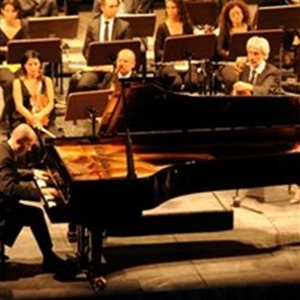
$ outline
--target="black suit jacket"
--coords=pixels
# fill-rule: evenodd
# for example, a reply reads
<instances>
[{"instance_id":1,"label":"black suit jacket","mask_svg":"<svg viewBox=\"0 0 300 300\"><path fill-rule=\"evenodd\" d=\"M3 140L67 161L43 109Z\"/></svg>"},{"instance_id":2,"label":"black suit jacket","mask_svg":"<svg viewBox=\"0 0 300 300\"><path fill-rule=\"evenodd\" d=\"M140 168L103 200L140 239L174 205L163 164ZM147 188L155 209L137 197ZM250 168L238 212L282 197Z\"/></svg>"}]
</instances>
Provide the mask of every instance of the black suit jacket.
<instances>
[{"instance_id":1,"label":"black suit jacket","mask_svg":"<svg viewBox=\"0 0 300 300\"><path fill-rule=\"evenodd\" d=\"M253 86L253 95L266 95L278 93L280 90L280 71L273 65L269 63L267 63L265 68L261 74L257 74L257 76L255 82ZM246 82L249 82L250 72L250 70L249 66L246 66L239 76L239 80Z\"/></svg>"},{"instance_id":2,"label":"black suit jacket","mask_svg":"<svg viewBox=\"0 0 300 300\"><path fill-rule=\"evenodd\" d=\"M87 27L87 29L84 41L83 51L82 51L85 58L87 59L88 53L88 48L91 42L99 42L100 30L100 14L98 14L92 18ZM116 18L113 25L112 40L132 39L133 37L132 31L129 23L121 19L117 18Z\"/></svg>"},{"instance_id":3,"label":"black suit jacket","mask_svg":"<svg viewBox=\"0 0 300 300\"><path fill-rule=\"evenodd\" d=\"M116 73L116 75L110 72L109 72L105 74L103 79L101 83L98 86L99 89L109 89L111 83L115 83L118 82L118 78ZM136 72L132 72L130 78L134 78L138 77L138 74Z\"/></svg>"},{"instance_id":4,"label":"black suit jacket","mask_svg":"<svg viewBox=\"0 0 300 300\"><path fill-rule=\"evenodd\" d=\"M38 189L30 180L34 179L33 178L33 172L29 170L18 170L16 164L14 153L10 146L7 142L2 142L0 145L0 210L6 208L12 206L20 200L33 200L38 201L41 199L41 195Z\"/></svg>"}]
</instances>

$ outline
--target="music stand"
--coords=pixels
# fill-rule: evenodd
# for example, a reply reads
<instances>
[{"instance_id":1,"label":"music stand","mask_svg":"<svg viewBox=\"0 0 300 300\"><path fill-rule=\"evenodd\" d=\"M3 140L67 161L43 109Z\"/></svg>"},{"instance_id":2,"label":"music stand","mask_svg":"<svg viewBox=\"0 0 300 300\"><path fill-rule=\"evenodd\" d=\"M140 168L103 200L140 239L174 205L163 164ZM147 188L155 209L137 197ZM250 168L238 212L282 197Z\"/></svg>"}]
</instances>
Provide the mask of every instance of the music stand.
<instances>
[{"instance_id":1,"label":"music stand","mask_svg":"<svg viewBox=\"0 0 300 300\"><path fill-rule=\"evenodd\" d=\"M154 34L155 25L156 19L156 14L151 13L147 14L121 14L117 15L117 18L119 18L123 20L128 22L133 33L133 37L144 37L153 36Z\"/></svg>"},{"instance_id":2,"label":"music stand","mask_svg":"<svg viewBox=\"0 0 300 300\"><path fill-rule=\"evenodd\" d=\"M61 38L41 38L39 39L22 39L10 40L7 45L8 46L7 57L7 64L13 64L20 63L20 59L27 50L36 50L41 56L44 63L51 63L51 76L53 79L55 72L55 63L60 67L60 81L61 93L63 93L62 63L61 42Z\"/></svg>"},{"instance_id":3,"label":"music stand","mask_svg":"<svg viewBox=\"0 0 300 300\"><path fill-rule=\"evenodd\" d=\"M39 38L56 37L64 39L73 39L77 37L78 33L79 17L77 16L53 16L49 17L32 17L28 18L28 26L29 34L30 38Z\"/></svg>"},{"instance_id":4,"label":"music stand","mask_svg":"<svg viewBox=\"0 0 300 300\"><path fill-rule=\"evenodd\" d=\"M7 63L11 64L20 63L20 59L25 52L30 49L35 50L39 52L44 62L50 62L61 63L61 43L59 38L44 38L42 39L30 39L10 40L7 45L8 46L7 59Z\"/></svg>"},{"instance_id":5,"label":"music stand","mask_svg":"<svg viewBox=\"0 0 300 300\"><path fill-rule=\"evenodd\" d=\"M231 39L229 50L229 55L228 60L234 60L240 56L247 56L246 45L249 38L253 36L258 36L266 38L268 41L270 46L270 50L269 59L273 58L274 56L279 54L281 50L283 33L283 29L271 29L267 30L253 30L245 32L232 34Z\"/></svg>"},{"instance_id":6,"label":"music stand","mask_svg":"<svg viewBox=\"0 0 300 300\"><path fill-rule=\"evenodd\" d=\"M218 6L217 1L211 1L203 2L203 0L199 0L201 1L185 1L185 4L188 11L193 24L201 26L208 24L208 25L215 26L216 24L217 19L218 15Z\"/></svg>"},{"instance_id":7,"label":"music stand","mask_svg":"<svg viewBox=\"0 0 300 300\"><path fill-rule=\"evenodd\" d=\"M170 36L166 38L163 53L162 62L170 62L174 61L187 60L188 64L189 78L190 86L191 88L191 70L192 60L204 61L211 60L213 56L215 47L216 39L215 34L208 34L198 35L191 34L187 35L175 36Z\"/></svg>"},{"instance_id":8,"label":"music stand","mask_svg":"<svg viewBox=\"0 0 300 300\"><path fill-rule=\"evenodd\" d=\"M148 47L146 37L152 37L154 34L156 18L156 14L150 13L143 14L137 13L139 14L118 14L117 17L129 23L134 38L140 39L142 46L143 44L143 50L142 48L140 59L141 57L142 70L143 76L146 77L147 67L147 61L146 54Z\"/></svg>"},{"instance_id":9,"label":"music stand","mask_svg":"<svg viewBox=\"0 0 300 300\"><path fill-rule=\"evenodd\" d=\"M105 109L107 105L109 100L109 96L112 92L111 90L107 89L105 90L89 91L72 93L68 95L67 101L67 105L65 115L65 121L73 120L74 121L81 119L87 119L87 118L91 119L92 135L93 138L96 138L96 118L102 116Z\"/></svg>"},{"instance_id":10,"label":"music stand","mask_svg":"<svg viewBox=\"0 0 300 300\"><path fill-rule=\"evenodd\" d=\"M94 42L90 43L88 52L87 63L88 66L109 65L115 63L119 51L125 48L131 49L135 54L137 59L136 62L137 63L135 69L138 69L139 65L139 62L141 43L139 40L115 40L108 42Z\"/></svg>"},{"instance_id":11,"label":"music stand","mask_svg":"<svg viewBox=\"0 0 300 300\"><path fill-rule=\"evenodd\" d=\"M299 18L300 12L300 5L284 5L280 6L264 7L259 7L257 13L257 29L274 29L278 28L287 29L295 29L300 27L300 22Z\"/></svg>"}]
</instances>

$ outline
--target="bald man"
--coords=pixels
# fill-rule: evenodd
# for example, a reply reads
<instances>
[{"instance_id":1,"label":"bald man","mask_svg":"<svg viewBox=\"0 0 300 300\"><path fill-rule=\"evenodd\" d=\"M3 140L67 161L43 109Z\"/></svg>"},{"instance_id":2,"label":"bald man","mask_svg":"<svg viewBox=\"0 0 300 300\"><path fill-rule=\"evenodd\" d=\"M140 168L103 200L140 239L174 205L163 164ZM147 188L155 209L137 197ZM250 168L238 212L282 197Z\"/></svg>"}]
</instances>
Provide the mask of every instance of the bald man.
<instances>
[{"instance_id":1,"label":"bald man","mask_svg":"<svg viewBox=\"0 0 300 300\"><path fill-rule=\"evenodd\" d=\"M52 248L53 246L47 225L44 216L43 210L38 207L25 204L20 202L20 200L25 200L40 201L41 195L39 190L32 181L34 177L41 179L47 178L47 173L41 170L18 170L16 162L16 158L21 157L31 150L32 146L37 142L37 137L33 129L29 125L21 123L11 133L9 140L0 143L0 218L4 219L5 223L3 236L3 240L6 245L12 247L19 234L24 226L29 226L41 251L43 257L42 270L45 272L56 272L66 267L66 263L53 252ZM56 191L51 188L46 188L42 194L56 196Z\"/></svg>"},{"instance_id":2,"label":"bald man","mask_svg":"<svg viewBox=\"0 0 300 300\"><path fill-rule=\"evenodd\" d=\"M118 80L116 79L125 78L136 77L137 75L134 69L136 65L136 56L134 52L130 49L125 48L125 49L120 50L117 56L116 63L115 72L113 73L108 73L105 75L103 80L101 84L99 84L99 89L102 89L111 88L110 83L114 83Z\"/></svg>"}]
</instances>

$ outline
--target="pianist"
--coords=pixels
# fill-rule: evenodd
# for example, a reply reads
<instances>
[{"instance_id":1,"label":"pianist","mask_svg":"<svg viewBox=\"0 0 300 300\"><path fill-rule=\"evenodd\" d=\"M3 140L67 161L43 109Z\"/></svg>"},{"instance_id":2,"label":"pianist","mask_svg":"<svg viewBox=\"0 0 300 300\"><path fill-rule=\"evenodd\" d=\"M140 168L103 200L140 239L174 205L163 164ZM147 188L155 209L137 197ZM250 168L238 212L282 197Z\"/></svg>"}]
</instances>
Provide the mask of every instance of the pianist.
<instances>
[{"instance_id":1,"label":"pianist","mask_svg":"<svg viewBox=\"0 0 300 300\"><path fill-rule=\"evenodd\" d=\"M270 48L269 43L264 37L254 36L248 39L246 46L247 56L246 60L240 60L239 64L237 64L237 68L238 76L237 81L233 85L233 95L268 95L280 93L280 71L272 64L267 62L268 57L270 52Z\"/></svg>"},{"instance_id":2,"label":"pianist","mask_svg":"<svg viewBox=\"0 0 300 300\"><path fill-rule=\"evenodd\" d=\"M55 272L63 269L67 266L66 262L57 256L52 249L52 243L48 228L41 208L20 202L20 200L26 200L39 201L41 197L39 189L34 185L32 181L34 177L43 179L47 174L40 170L17 170L16 158L24 156L37 141L37 137L34 131L29 125L22 123L15 128L11 133L9 140L0 143L0 217L5 220L3 239L4 243L11 247L14 243L20 232L23 226L29 226L43 255L43 261L42 268L44 272ZM46 188L42 190L44 195L55 196L55 190L51 188Z\"/></svg>"}]
</instances>

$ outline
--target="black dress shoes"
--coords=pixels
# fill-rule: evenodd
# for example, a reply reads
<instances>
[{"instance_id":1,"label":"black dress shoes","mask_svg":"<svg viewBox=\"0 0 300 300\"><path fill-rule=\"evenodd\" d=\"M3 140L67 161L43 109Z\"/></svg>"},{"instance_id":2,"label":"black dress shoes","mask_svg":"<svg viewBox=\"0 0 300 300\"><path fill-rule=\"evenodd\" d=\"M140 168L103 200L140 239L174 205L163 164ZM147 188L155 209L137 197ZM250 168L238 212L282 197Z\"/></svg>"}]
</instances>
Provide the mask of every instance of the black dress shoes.
<instances>
[{"instance_id":1,"label":"black dress shoes","mask_svg":"<svg viewBox=\"0 0 300 300\"><path fill-rule=\"evenodd\" d=\"M44 258L42 265L42 269L44 273L54 273L62 271L68 268L69 267L69 263L54 254L48 257Z\"/></svg>"}]
</instances>

